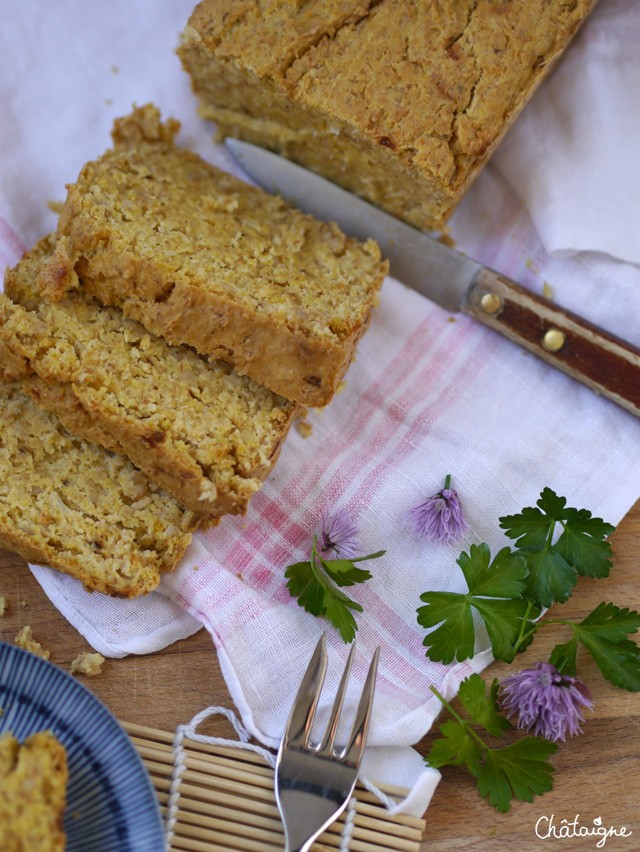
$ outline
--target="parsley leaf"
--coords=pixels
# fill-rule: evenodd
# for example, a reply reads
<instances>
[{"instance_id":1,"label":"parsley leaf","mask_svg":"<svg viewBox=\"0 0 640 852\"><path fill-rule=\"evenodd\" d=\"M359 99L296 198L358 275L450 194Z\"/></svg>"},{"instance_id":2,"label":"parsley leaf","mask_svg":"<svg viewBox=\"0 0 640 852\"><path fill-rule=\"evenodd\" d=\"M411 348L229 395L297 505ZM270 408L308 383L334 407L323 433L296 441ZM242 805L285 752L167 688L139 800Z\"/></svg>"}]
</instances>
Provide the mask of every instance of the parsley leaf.
<instances>
[{"instance_id":1,"label":"parsley leaf","mask_svg":"<svg viewBox=\"0 0 640 852\"><path fill-rule=\"evenodd\" d=\"M439 768L446 765L458 765L465 764L471 773L475 775L475 770L482 757L482 749L478 742L470 736L464 723L452 720L447 720L439 728L441 737L435 741L425 761L433 768Z\"/></svg>"},{"instance_id":2,"label":"parsley leaf","mask_svg":"<svg viewBox=\"0 0 640 852\"><path fill-rule=\"evenodd\" d=\"M471 545L469 554L463 552L457 561L463 572L468 588L468 593L442 592L426 592L419 597L426 605L418 608L417 623L426 628L437 627L423 639L430 660L446 663L465 660L473 656L475 648L473 609L479 614L484 622L489 636L494 657L509 662L515 657L514 647L520 633L523 619L532 614L530 603L521 596L526 586L527 568L523 558L506 547L500 550L492 562L488 545Z\"/></svg>"},{"instance_id":3,"label":"parsley leaf","mask_svg":"<svg viewBox=\"0 0 640 852\"><path fill-rule=\"evenodd\" d=\"M558 645L552 651L550 662L560 670L568 674L575 675L577 646L580 642L593 658L604 677L617 687L634 692L640 691L640 648L628 636L640 628L640 613L627 609L622 609L611 603L602 602L584 620L576 624L564 621L573 630L573 637L566 643Z\"/></svg>"},{"instance_id":4,"label":"parsley leaf","mask_svg":"<svg viewBox=\"0 0 640 852\"><path fill-rule=\"evenodd\" d=\"M357 624L352 611L363 612L362 606L342 592L339 587L345 587L364 582L372 577L369 571L356 567L355 563L377 558L386 552L382 551L349 560L345 559L325 560L317 552L317 539L314 538L311 557L308 561L295 563L287 567L285 571L286 585L292 597L297 597L299 605L312 615L324 617L335 626L346 644L354 640L357 629Z\"/></svg>"},{"instance_id":5,"label":"parsley leaf","mask_svg":"<svg viewBox=\"0 0 640 852\"><path fill-rule=\"evenodd\" d=\"M526 560L529 572L526 593L541 606L548 607L555 602L567 601L572 592L579 574L592 577L607 577L611 566L611 545L604 539L614 531L614 527L599 518L593 517L588 510L566 507L566 498L560 497L550 488L544 488L536 506L525 508L519 514L504 516L499 519L500 526L509 538L515 539L518 550ZM558 523L563 530L555 542L554 536Z\"/></svg>"},{"instance_id":6,"label":"parsley leaf","mask_svg":"<svg viewBox=\"0 0 640 852\"><path fill-rule=\"evenodd\" d=\"M555 545L556 551L561 554L570 565L574 566L580 575L595 578L608 578L612 563L612 551L610 543L604 539L614 532L615 527L606 523L601 519L593 517L588 510L566 509L563 527L563 531Z\"/></svg>"},{"instance_id":7,"label":"parsley leaf","mask_svg":"<svg viewBox=\"0 0 640 852\"><path fill-rule=\"evenodd\" d=\"M475 674L465 679L459 687L458 698L469 715L474 721L494 736L498 736L511 727L509 722L497 709L497 699L499 687L499 681L494 679L487 694L484 681L479 675Z\"/></svg>"},{"instance_id":8,"label":"parsley leaf","mask_svg":"<svg viewBox=\"0 0 640 852\"><path fill-rule=\"evenodd\" d=\"M481 795L485 798L501 812L508 812L512 798L527 802L531 802L535 796L550 791L553 787L552 776L555 770L548 760L557 750L557 745L544 739L535 737L525 737L515 742L497 749L484 748L483 760L476 773L478 789Z\"/></svg>"},{"instance_id":9,"label":"parsley leaf","mask_svg":"<svg viewBox=\"0 0 640 852\"><path fill-rule=\"evenodd\" d=\"M555 646L550 656L549 662L556 667L559 672L573 676L576 676L576 660L578 644L578 639L576 634L574 633L573 637L567 642Z\"/></svg>"},{"instance_id":10,"label":"parsley leaf","mask_svg":"<svg viewBox=\"0 0 640 852\"><path fill-rule=\"evenodd\" d=\"M372 577L369 571L362 569L356 567L354 563L380 557L386 552L384 551L380 551L363 557L352 558L351 560L341 559L324 560L318 556L318 559L324 569L339 586L349 586L366 581Z\"/></svg>"},{"instance_id":11,"label":"parsley leaf","mask_svg":"<svg viewBox=\"0 0 640 852\"><path fill-rule=\"evenodd\" d=\"M552 789L554 769L548 758L557 751L557 745L541 738L528 736L506 746L495 748L490 747L473 728L473 724L480 725L490 733L498 735L511 726L499 712L497 702L498 682L495 678L487 691L483 678L475 673L461 683L459 693L460 700L470 719L462 719L434 688L430 688L454 718L446 721L439 728L440 737L434 741L425 761L433 767L464 764L476 779L479 793L501 812L508 812L513 798L530 803L534 797Z\"/></svg>"},{"instance_id":12,"label":"parsley leaf","mask_svg":"<svg viewBox=\"0 0 640 852\"><path fill-rule=\"evenodd\" d=\"M544 488L536 505L540 508L526 507L520 513L499 518L499 526L505 530L508 537L516 539L519 548L530 551L538 551L544 548L552 525L562 517L567 498L558 497L550 488Z\"/></svg>"}]
</instances>

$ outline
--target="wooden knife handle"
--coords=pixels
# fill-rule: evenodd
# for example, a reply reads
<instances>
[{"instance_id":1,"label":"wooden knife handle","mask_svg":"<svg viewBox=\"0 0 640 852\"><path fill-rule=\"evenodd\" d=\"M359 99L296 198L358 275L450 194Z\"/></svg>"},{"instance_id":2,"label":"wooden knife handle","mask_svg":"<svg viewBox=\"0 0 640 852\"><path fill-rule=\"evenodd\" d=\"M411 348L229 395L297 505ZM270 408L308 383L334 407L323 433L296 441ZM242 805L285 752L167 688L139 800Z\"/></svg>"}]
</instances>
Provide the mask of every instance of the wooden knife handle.
<instances>
[{"instance_id":1,"label":"wooden knife handle","mask_svg":"<svg viewBox=\"0 0 640 852\"><path fill-rule=\"evenodd\" d=\"M467 314L499 332L562 371L640 417L640 349L556 305L552 301L534 294L507 278L489 269L481 269L471 287L462 310Z\"/></svg>"}]
</instances>

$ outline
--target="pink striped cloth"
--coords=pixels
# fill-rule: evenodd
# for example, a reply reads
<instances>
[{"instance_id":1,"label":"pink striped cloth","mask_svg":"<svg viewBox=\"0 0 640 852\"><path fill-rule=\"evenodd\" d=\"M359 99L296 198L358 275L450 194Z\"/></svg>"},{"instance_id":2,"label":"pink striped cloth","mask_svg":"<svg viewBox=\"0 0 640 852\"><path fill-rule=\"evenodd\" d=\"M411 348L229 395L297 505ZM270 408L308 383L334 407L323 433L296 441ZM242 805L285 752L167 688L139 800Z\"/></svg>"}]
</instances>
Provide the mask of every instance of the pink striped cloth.
<instances>
[{"instance_id":1,"label":"pink striped cloth","mask_svg":"<svg viewBox=\"0 0 640 852\"><path fill-rule=\"evenodd\" d=\"M96 649L111 657L156 651L204 626L212 636L230 692L247 728L266 744L277 744L298 682L321 631L328 630L329 658L328 695L334 692L347 649L331 626L305 613L286 592L284 567L307 556L323 510L346 507L356 518L365 552L387 549L384 557L368 564L374 578L349 592L362 606L354 693L376 645L383 649L365 774L413 788L404 808L422 814L439 777L410 747L427 733L440 707L428 689L432 683L446 696L454 695L461 679L491 662L481 629L475 658L447 668L427 661L416 616L420 593L433 589L464 589L456 557L472 543L486 541L494 552L507 543L497 526L497 517L534 504L542 488L549 485L571 502L617 524L638 497L640 421L470 320L448 314L391 278L384 283L379 307L347 376L346 387L325 410L310 412L311 436L291 432L275 469L243 518L225 517L217 528L199 534L176 572L163 580L160 591L137 601L121 601L86 593L75 581L39 566L32 569L50 598ZM180 140L224 168L234 169L224 150L210 143L211 130L197 119L187 83L169 52L192 4L166 0L151 21L124 2L44 5L36 16L30 5L11 0L15 34L0 33L0 46L16 76L0 95L6 120L0 142L5 181L0 189L0 266L15 263L24 248L56 223L44 202L62 197L64 181L73 179L83 162L105 149L112 116L128 112L131 101L153 100L185 123ZM640 269L599 251L566 258L546 254L526 207L503 177L500 157L482 173L453 218L450 229L459 249L539 292L551 286L556 301L640 345ZM449 472L463 502L469 529L457 545L427 544L416 541L407 523L407 509L440 488ZM32 73L26 78L18 72L27 62ZM78 67L91 68L91 75L80 78ZM21 29L31 34L28 42L19 39ZM617 159L607 150L609 166Z\"/></svg>"}]
</instances>

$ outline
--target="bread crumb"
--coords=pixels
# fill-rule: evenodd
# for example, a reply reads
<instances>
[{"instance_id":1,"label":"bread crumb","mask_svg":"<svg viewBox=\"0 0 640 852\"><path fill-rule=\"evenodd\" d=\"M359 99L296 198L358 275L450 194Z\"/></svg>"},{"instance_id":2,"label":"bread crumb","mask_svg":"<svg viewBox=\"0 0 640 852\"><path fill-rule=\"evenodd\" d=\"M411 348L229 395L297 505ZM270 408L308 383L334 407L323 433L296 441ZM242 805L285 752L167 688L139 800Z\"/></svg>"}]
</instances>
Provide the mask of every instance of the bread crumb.
<instances>
[{"instance_id":1,"label":"bread crumb","mask_svg":"<svg viewBox=\"0 0 640 852\"><path fill-rule=\"evenodd\" d=\"M4 616L8 609L8 603L5 597L1 596L0 597L0 617Z\"/></svg>"},{"instance_id":2,"label":"bread crumb","mask_svg":"<svg viewBox=\"0 0 640 852\"><path fill-rule=\"evenodd\" d=\"M18 646L45 659L49 659L50 655L50 651L42 647L42 645L33 638L30 625L25 625L18 633L13 642Z\"/></svg>"},{"instance_id":3,"label":"bread crumb","mask_svg":"<svg viewBox=\"0 0 640 852\"><path fill-rule=\"evenodd\" d=\"M20 606L25 607L27 606L27 602L26 599L21 599L19 603L20 603Z\"/></svg>"},{"instance_id":4,"label":"bread crumb","mask_svg":"<svg viewBox=\"0 0 640 852\"><path fill-rule=\"evenodd\" d=\"M542 289L542 295L546 298L550 300L554 300L554 291L552 286L548 282L544 281Z\"/></svg>"},{"instance_id":5,"label":"bread crumb","mask_svg":"<svg viewBox=\"0 0 640 852\"><path fill-rule=\"evenodd\" d=\"M64 206L64 202L59 201L49 200L47 203L47 208L57 215L61 214Z\"/></svg>"},{"instance_id":6,"label":"bread crumb","mask_svg":"<svg viewBox=\"0 0 640 852\"><path fill-rule=\"evenodd\" d=\"M456 248L456 241L446 229L441 232L437 240L444 245L452 248Z\"/></svg>"},{"instance_id":7,"label":"bread crumb","mask_svg":"<svg viewBox=\"0 0 640 852\"><path fill-rule=\"evenodd\" d=\"M112 74L118 74L120 71L119 67L115 64L111 66L111 70L110 68Z\"/></svg>"},{"instance_id":8,"label":"bread crumb","mask_svg":"<svg viewBox=\"0 0 640 852\"><path fill-rule=\"evenodd\" d=\"M307 438L311 436L312 432L312 425L306 420L299 419L301 420L296 421L296 430L303 438Z\"/></svg>"},{"instance_id":9,"label":"bread crumb","mask_svg":"<svg viewBox=\"0 0 640 852\"><path fill-rule=\"evenodd\" d=\"M102 670L102 666L106 659L100 653L82 652L71 662L70 671L73 674L81 674L90 677L96 676L100 674Z\"/></svg>"}]
</instances>

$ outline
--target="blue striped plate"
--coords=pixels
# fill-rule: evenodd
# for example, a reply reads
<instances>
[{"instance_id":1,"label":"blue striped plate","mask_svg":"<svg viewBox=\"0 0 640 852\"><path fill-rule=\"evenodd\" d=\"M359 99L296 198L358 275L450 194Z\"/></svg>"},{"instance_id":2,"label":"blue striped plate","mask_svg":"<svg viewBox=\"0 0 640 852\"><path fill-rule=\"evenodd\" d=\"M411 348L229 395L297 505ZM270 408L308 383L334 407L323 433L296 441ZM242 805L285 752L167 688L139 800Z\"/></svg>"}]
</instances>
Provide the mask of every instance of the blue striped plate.
<instances>
[{"instance_id":1,"label":"blue striped plate","mask_svg":"<svg viewBox=\"0 0 640 852\"><path fill-rule=\"evenodd\" d=\"M162 822L157 799L147 772L130 739L112 714L89 690L64 670L20 648L0 642L0 733L10 731L21 741L36 731L51 730L66 748L69 768L69 781L64 825L67 833L67 852L155 852L164 849Z\"/></svg>"}]
</instances>

